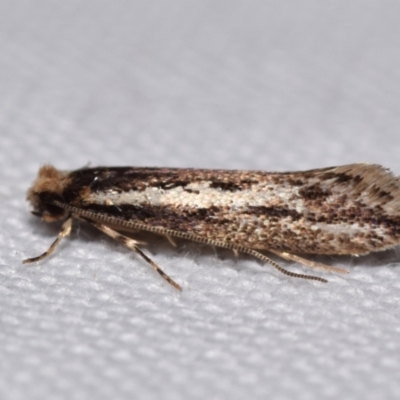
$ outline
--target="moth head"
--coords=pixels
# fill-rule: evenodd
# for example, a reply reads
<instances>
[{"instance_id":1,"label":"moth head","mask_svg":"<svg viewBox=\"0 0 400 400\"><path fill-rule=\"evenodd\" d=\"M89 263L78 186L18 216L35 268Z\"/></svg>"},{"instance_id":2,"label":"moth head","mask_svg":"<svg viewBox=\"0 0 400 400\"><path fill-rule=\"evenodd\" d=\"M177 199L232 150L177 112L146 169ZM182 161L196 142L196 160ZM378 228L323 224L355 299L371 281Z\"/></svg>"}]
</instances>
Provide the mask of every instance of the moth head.
<instances>
[{"instance_id":1,"label":"moth head","mask_svg":"<svg viewBox=\"0 0 400 400\"><path fill-rule=\"evenodd\" d=\"M33 207L33 214L40 217L47 222L52 222L66 217L68 213L67 211L53 204L54 200L64 201L62 196L64 189L68 183L68 172L59 171L51 165L45 165L39 169L38 175L32 186L28 191L27 195L27 199Z\"/></svg>"}]
</instances>

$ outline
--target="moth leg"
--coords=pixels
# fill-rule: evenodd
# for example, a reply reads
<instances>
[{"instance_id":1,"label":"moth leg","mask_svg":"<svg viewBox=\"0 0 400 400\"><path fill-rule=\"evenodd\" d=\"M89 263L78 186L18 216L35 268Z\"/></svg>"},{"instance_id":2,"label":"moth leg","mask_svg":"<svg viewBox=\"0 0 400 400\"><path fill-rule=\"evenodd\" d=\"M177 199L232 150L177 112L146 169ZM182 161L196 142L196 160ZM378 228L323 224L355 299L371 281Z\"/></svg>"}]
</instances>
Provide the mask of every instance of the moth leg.
<instances>
[{"instance_id":1,"label":"moth leg","mask_svg":"<svg viewBox=\"0 0 400 400\"><path fill-rule=\"evenodd\" d=\"M36 257L29 258L24 260L23 261L24 264L29 263L40 261L49 256L53 253L63 238L69 236L71 232L73 219L70 216L63 224L57 237L47 250L42 254Z\"/></svg>"},{"instance_id":2,"label":"moth leg","mask_svg":"<svg viewBox=\"0 0 400 400\"><path fill-rule=\"evenodd\" d=\"M166 234L165 236L164 234L165 237L172 246L176 248L177 246L176 242L175 241L171 236Z\"/></svg>"},{"instance_id":3,"label":"moth leg","mask_svg":"<svg viewBox=\"0 0 400 400\"><path fill-rule=\"evenodd\" d=\"M234 256L238 258L239 257L239 253L237 249L233 249L232 252L233 250Z\"/></svg>"},{"instance_id":4,"label":"moth leg","mask_svg":"<svg viewBox=\"0 0 400 400\"><path fill-rule=\"evenodd\" d=\"M322 270L330 272L337 273L348 274L349 272L348 270L336 267L334 267L320 263L300 257L296 255L285 252L282 252L274 250L268 250L268 251L277 255L282 258L290 261L294 261L302 264L310 268L313 268Z\"/></svg>"},{"instance_id":5,"label":"moth leg","mask_svg":"<svg viewBox=\"0 0 400 400\"><path fill-rule=\"evenodd\" d=\"M138 254L155 269L158 274L174 287L180 291L182 291L182 287L171 278L152 260L144 253L143 253L138 246L139 242L133 239L121 234L105 225L95 222L91 220L86 220L89 222L101 231Z\"/></svg>"}]
</instances>

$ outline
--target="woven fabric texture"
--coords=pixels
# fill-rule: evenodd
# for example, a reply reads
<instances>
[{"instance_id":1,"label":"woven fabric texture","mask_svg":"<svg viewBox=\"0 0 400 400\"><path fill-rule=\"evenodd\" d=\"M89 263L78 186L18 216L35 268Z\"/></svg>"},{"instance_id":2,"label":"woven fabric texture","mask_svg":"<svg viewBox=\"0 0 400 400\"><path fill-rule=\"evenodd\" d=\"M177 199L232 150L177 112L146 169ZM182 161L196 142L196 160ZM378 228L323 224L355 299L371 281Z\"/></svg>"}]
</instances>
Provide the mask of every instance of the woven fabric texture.
<instances>
[{"instance_id":1,"label":"woven fabric texture","mask_svg":"<svg viewBox=\"0 0 400 400\"><path fill-rule=\"evenodd\" d=\"M329 279L328 285L292 279L249 257L236 257L230 252L180 241L176 250L164 238L151 237L146 250L184 289L180 295L138 257L89 226L78 224L52 257L36 265L22 265L20 260L42 253L56 236L60 225L47 224L30 215L25 193L43 162L67 170L89 165L117 165L296 170L367 161L382 164L400 174L399 154L400 54L400 3L385 1L203 1L199 2L89 1L82 2L0 1L0 188L2 228L0 232L0 397L4 399L298 399L399 399L400 393L400 255L398 249L361 258L321 257L315 259L351 270L348 276L316 273ZM294 263L279 261L285 267L301 273L305 269Z\"/></svg>"}]
</instances>

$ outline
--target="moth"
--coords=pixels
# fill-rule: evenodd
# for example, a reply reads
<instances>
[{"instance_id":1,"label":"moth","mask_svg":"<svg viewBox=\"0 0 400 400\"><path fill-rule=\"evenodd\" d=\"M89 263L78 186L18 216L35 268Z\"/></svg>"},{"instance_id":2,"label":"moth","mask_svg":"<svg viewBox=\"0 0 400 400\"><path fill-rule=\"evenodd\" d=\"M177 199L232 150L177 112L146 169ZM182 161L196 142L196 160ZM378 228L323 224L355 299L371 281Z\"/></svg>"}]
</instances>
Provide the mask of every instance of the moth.
<instances>
[{"instance_id":1,"label":"moth","mask_svg":"<svg viewBox=\"0 0 400 400\"><path fill-rule=\"evenodd\" d=\"M331 267L302 257L302 254L361 255L390 248L400 243L400 180L380 165L364 164L351 164L341 166L297 172L275 172L228 170L120 167L83 168L73 171L61 171L50 165L43 166L26 197L33 207L33 214L48 222L64 220L57 238L42 255L24 260L24 264L39 261L52 254L62 239L70 234L73 220L85 221L140 255L169 283L181 291L181 286L166 274L141 248L141 242L125 234L140 231L163 235L175 246L174 237L232 250L235 254L244 253L270 264L281 272L289 276L326 282L323 278L288 271L260 251L266 251L282 258L327 271L346 273L343 269Z\"/></svg>"}]
</instances>

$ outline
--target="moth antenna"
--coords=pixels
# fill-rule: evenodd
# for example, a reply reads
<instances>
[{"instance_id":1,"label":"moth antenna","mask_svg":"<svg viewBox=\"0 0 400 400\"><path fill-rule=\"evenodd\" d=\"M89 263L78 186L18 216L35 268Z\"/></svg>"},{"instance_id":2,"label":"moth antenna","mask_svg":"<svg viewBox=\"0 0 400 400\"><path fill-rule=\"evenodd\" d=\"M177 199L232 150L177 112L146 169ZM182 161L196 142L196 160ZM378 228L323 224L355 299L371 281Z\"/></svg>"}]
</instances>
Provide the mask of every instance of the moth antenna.
<instances>
[{"instance_id":1,"label":"moth antenna","mask_svg":"<svg viewBox=\"0 0 400 400\"><path fill-rule=\"evenodd\" d=\"M284 274L290 277L301 278L301 279L312 280L321 282L325 283L329 282L326 279L311 275L295 273L296 272L289 271L280 266L280 265L268 257L252 249L244 248L244 250L242 249L238 251L251 255L271 265L279 271Z\"/></svg>"},{"instance_id":2,"label":"moth antenna","mask_svg":"<svg viewBox=\"0 0 400 400\"><path fill-rule=\"evenodd\" d=\"M315 276L297 273L286 270L273 260L253 249L243 246L216 240L206 238L188 233L165 228L150 226L145 224L132 221L124 221L113 217L101 216L101 220L105 223L113 225L121 225L121 227L126 227L154 233L164 236L170 236L218 247L229 249L235 252L239 252L253 256L271 265L276 269L287 276L304 279L317 281L327 283L326 279ZM108 235L119 241L126 246L129 247L123 239L118 239L103 230L109 230L120 236L129 240L133 240L114 231L106 225L95 222L96 215L90 211L80 210L74 207L57 202L54 204L59 205L71 212L78 214L79 218L89 222ZM160 275L164 277L159 271L160 269L153 261L154 265L150 263ZM137 252L148 262L150 262L137 251L137 242L134 241L136 247L131 249ZM169 279L177 285L170 277ZM104 228L100 229L100 225ZM168 281L170 283L176 287L174 284Z\"/></svg>"},{"instance_id":3,"label":"moth antenna","mask_svg":"<svg viewBox=\"0 0 400 400\"><path fill-rule=\"evenodd\" d=\"M312 268L323 270L328 272L335 273L348 274L349 272L348 270L341 268L331 266L320 263L310 260L301 257L296 255L285 252L282 252L274 250L267 250L270 252L282 258L290 261L294 261L300 263L305 266Z\"/></svg>"},{"instance_id":4,"label":"moth antenna","mask_svg":"<svg viewBox=\"0 0 400 400\"><path fill-rule=\"evenodd\" d=\"M189 234L177 232L180 237L194 241L218 247L225 248L232 250L235 254L239 252L253 256L271 265L279 271L287 276L304 279L311 280L319 281L325 283L329 282L327 280L316 276L301 274L289 271L280 266L280 265L268 257L252 249L239 245L235 245L233 244L200 237ZM167 230L167 234L173 235L170 230Z\"/></svg>"},{"instance_id":5,"label":"moth antenna","mask_svg":"<svg viewBox=\"0 0 400 400\"><path fill-rule=\"evenodd\" d=\"M280 266L280 265L268 257L252 249L239 245L214 240L193 235L189 233L173 231L173 230L155 227L144 226L141 224L135 224L136 226L140 225L142 230L145 230L163 235L168 235L209 245L228 249L232 250L235 254L239 252L253 256L271 265L276 269L287 276L304 279L317 281L327 283L329 280L315 276L305 274L301 274L289 271Z\"/></svg>"}]
</instances>

